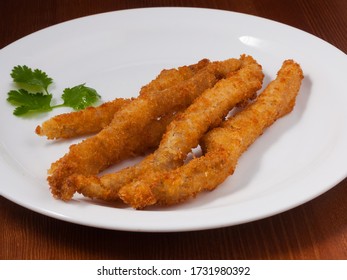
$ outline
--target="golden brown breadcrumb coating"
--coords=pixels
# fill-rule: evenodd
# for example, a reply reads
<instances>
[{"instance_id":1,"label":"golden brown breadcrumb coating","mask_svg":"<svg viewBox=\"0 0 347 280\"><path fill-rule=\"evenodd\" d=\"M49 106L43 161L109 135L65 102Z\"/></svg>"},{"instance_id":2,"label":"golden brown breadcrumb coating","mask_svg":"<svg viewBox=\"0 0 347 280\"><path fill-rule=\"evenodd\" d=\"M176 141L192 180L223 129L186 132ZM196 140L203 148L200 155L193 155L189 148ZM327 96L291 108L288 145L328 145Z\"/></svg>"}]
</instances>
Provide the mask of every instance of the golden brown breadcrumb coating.
<instances>
[{"instance_id":1,"label":"golden brown breadcrumb coating","mask_svg":"<svg viewBox=\"0 0 347 280\"><path fill-rule=\"evenodd\" d=\"M212 87L217 81L240 67L240 61L237 59L230 59L225 61L209 63L189 79L181 82L177 85L161 91L151 91L145 92L115 113L114 117L110 124L94 136L90 137L78 144L70 146L69 152L56 162L52 164L49 173L48 181L50 185L52 194L57 198L66 199L70 199L70 194L61 191L67 178L72 174L94 175L127 156L136 153L136 150L143 144L139 140L146 132L148 124L166 114L175 112L190 105L196 97L197 97L208 88Z\"/></svg>"},{"instance_id":2,"label":"golden brown breadcrumb coating","mask_svg":"<svg viewBox=\"0 0 347 280\"><path fill-rule=\"evenodd\" d=\"M101 198L105 200L113 200L117 198L117 189L128 187L127 184L138 184L142 180L148 180L157 173L170 170L182 165L184 160L191 149L197 146L201 137L216 123L220 123L230 110L239 103L244 101L253 97L262 86L263 75L262 68L251 56L241 56L241 69L216 83L214 87L208 89L201 94L185 111L181 113L169 124L166 132L163 137L157 150L138 164L115 173L105 175L100 178L77 174L69 178L66 185L71 193L73 189L87 196L94 198Z\"/></svg>"},{"instance_id":3,"label":"golden brown breadcrumb coating","mask_svg":"<svg viewBox=\"0 0 347 280\"><path fill-rule=\"evenodd\" d=\"M265 130L268 127L279 118L292 111L295 104L296 97L299 91L303 77L302 71L299 65L291 60L286 60L279 71L276 79L267 86L267 87L254 103L246 107L245 109L223 123L221 127L216 128L210 131L204 138L202 142L202 146L205 153L203 156L194 159L183 166L167 172L157 173L157 177L151 176L150 180L136 181L136 183L121 189L119 195L123 201L137 209L141 209L147 206L155 204L168 205L179 203L195 196L201 191L212 190L215 188L234 172L238 159L242 154Z\"/></svg>"}]
</instances>

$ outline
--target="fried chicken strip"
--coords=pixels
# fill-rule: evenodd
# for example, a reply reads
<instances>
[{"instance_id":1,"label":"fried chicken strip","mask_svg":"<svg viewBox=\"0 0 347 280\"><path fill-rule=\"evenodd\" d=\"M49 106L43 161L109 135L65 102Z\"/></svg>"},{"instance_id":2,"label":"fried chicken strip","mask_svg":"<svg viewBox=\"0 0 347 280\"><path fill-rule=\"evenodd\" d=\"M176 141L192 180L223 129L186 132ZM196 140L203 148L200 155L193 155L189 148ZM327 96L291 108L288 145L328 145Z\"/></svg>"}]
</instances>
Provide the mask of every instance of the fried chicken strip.
<instances>
[{"instance_id":1,"label":"fried chicken strip","mask_svg":"<svg viewBox=\"0 0 347 280\"><path fill-rule=\"evenodd\" d=\"M199 192L213 190L229 176L234 172L239 158L247 149L265 130L268 127L279 118L292 111L303 78L303 74L300 66L291 60L286 60L279 71L276 79L267 86L267 87L254 103L233 117L225 121L222 126L212 130L203 138L202 145L205 154L198 158L192 160L187 164L172 171L157 174L156 178L152 177L147 180L142 180L138 182L120 190L119 195L122 200L137 209L141 209L147 206L155 204L168 205L179 203L196 196Z\"/></svg>"},{"instance_id":2,"label":"fried chicken strip","mask_svg":"<svg viewBox=\"0 0 347 280\"><path fill-rule=\"evenodd\" d=\"M261 66L250 56L241 56L241 69L228 77L217 82L213 88L208 89L200 96L182 113L173 120L169 125L157 150L152 154L146 157L143 161L136 165L125 169L116 173L105 175L100 178L96 177L77 175L71 176L67 181L66 185L71 189L66 192L73 193L74 189L85 195L94 198L100 198L106 200L113 200L117 198L117 194L116 190L142 176L148 178L152 177L152 173L167 171L182 165L184 160L191 149L197 146L201 137L205 134L208 129L216 123L220 123L230 110L239 103L244 101L253 97L262 86L263 75ZM108 193L105 189L111 189Z\"/></svg>"},{"instance_id":3,"label":"fried chicken strip","mask_svg":"<svg viewBox=\"0 0 347 280\"><path fill-rule=\"evenodd\" d=\"M66 197L61 191L66 179L73 174L94 175L120 160L126 155L131 155L142 144L139 140L144 134L148 124L169 112L174 112L190 105L196 97L208 88L212 87L217 81L239 68L241 63L238 59L231 59L224 61L211 63L199 71L191 78L165 90L157 92L146 92L122 108L115 114L111 124L102 130L96 135L87 139L76 145L71 146L68 153L56 162L52 164L49 173L51 174L48 178L52 194L57 198L66 199L70 199L70 196Z\"/></svg>"},{"instance_id":4,"label":"fried chicken strip","mask_svg":"<svg viewBox=\"0 0 347 280\"><path fill-rule=\"evenodd\" d=\"M49 119L44 122L35 129L36 134L47 137L47 139L65 139L89 134L96 133L109 125L115 113L132 100L130 99L118 98L95 107L89 107L83 110L60 114Z\"/></svg>"},{"instance_id":5,"label":"fried chicken strip","mask_svg":"<svg viewBox=\"0 0 347 280\"><path fill-rule=\"evenodd\" d=\"M112 101L106 102L96 107L89 107L83 110L58 115L51 118L42 123L42 125L37 126L35 131L38 135L47 137L47 139L53 139L70 138L90 134L97 133L110 124L114 116L114 114L131 101L132 99L117 98ZM142 87L140 91L140 95L150 92L155 92L167 89L189 79L193 76L200 70L209 64L209 60L203 59L194 65L184 66L178 68L166 69L162 70L158 76L147 85ZM144 143L144 148L146 148L146 144ZM142 138L145 142L147 139Z\"/></svg>"}]
</instances>

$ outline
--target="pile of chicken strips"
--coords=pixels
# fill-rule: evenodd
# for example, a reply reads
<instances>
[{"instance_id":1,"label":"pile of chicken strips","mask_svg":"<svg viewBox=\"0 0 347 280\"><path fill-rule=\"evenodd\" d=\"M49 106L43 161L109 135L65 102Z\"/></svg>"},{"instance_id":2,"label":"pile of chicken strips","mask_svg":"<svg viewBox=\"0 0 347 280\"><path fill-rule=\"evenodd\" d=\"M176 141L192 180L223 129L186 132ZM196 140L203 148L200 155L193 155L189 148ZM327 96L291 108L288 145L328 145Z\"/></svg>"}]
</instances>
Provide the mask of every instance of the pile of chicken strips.
<instances>
[{"instance_id":1,"label":"pile of chicken strips","mask_svg":"<svg viewBox=\"0 0 347 280\"><path fill-rule=\"evenodd\" d=\"M72 200L74 194L79 193L86 197L108 201L122 201L136 209L143 209L152 205L170 205L184 202L197 196L200 192L213 190L234 172L239 158L256 139L276 120L292 111L303 79L303 73L299 64L290 59L285 60L278 71L275 79L263 87L264 74L261 66L252 56L242 54L239 59L233 58L222 61L212 61L204 59L192 65L162 70L157 77L148 84L142 87L137 97L128 99L118 98L96 107L90 107L84 110L55 116L36 128L36 133L49 139L64 139L84 135L89 136L77 144L71 145L66 154L51 165L47 179L53 196L64 201ZM142 160L133 165L112 173L101 172L123 160L137 156L142 156ZM201 155L186 160L188 155L197 147L201 147Z\"/></svg>"}]
</instances>

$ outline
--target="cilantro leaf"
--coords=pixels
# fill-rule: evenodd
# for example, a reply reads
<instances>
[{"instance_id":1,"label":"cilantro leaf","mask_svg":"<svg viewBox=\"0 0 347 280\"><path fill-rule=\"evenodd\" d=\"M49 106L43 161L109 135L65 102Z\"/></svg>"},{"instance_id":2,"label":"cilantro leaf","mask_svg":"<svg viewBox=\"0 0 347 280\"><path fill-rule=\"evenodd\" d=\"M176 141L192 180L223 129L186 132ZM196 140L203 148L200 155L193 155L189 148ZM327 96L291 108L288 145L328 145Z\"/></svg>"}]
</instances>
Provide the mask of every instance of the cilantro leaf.
<instances>
[{"instance_id":1,"label":"cilantro leaf","mask_svg":"<svg viewBox=\"0 0 347 280\"><path fill-rule=\"evenodd\" d=\"M85 86L85 84L81 84L71 88L66 88L63 93L62 98L64 101L63 106L67 106L72 108L76 110L80 110L85 108L91 105L97 101L100 97L100 96L96 91L95 89L88 87Z\"/></svg>"},{"instance_id":2,"label":"cilantro leaf","mask_svg":"<svg viewBox=\"0 0 347 280\"><path fill-rule=\"evenodd\" d=\"M13 68L11 73L11 77L12 77L14 82L20 83L24 85L37 87L40 88L44 89L44 90L48 95L48 87L53 81L53 79L49 77L46 73L38 69L33 70L27 66L26 65L22 66L18 65Z\"/></svg>"},{"instance_id":3,"label":"cilantro leaf","mask_svg":"<svg viewBox=\"0 0 347 280\"><path fill-rule=\"evenodd\" d=\"M27 91L23 89L17 90L11 90L8 94L7 100L13 105L17 106L14 111L14 115L19 116L24 114L30 111L50 111L52 108L50 104L52 98L51 94L36 93L34 94Z\"/></svg>"},{"instance_id":4,"label":"cilantro leaf","mask_svg":"<svg viewBox=\"0 0 347 280\"><path fill-rule=\"evenodd\" d=\"M21 89L8 91L8 102L15 106L14 115L19 116L23 115L29 112L45 112L60 107L70 107L76 110L80 110L90 106L102 97L93 89L82 84L74 87L65 89L61 97L63 99L63 103L56 105L51 105L53 95L48 92L49 85L53 83L53 79L49 77L46 73L39 69L32 69L25 65L22 66L18 65L12 68L11 76L14 82L19 84L20 88Z\"/></svg>"}]
</instances>

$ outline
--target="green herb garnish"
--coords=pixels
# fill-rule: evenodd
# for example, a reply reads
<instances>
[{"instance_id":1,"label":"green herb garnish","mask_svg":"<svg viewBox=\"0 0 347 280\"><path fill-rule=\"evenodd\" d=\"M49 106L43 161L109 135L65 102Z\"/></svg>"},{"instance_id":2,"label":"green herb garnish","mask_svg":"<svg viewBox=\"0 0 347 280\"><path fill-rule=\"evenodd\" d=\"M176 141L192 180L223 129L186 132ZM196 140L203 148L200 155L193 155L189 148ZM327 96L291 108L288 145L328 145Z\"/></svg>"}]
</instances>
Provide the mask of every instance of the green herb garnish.
<instances>
[{"instance_id":1,"label":"green herb garnish","mask_svg":"<svg viewBox=\"0 0 347 280\"><path fill-rule=\"evenodd\" d=\"M38 69L33 70L25 65L24 66L20 66L18 65L13 68L11 73L11 77L12 77L14 82L21 84L25 86L31 86L43 89L47 95L48 93L48 86L53 83L53 79L49 77L46 73Z\"/></svg>"},{"instance_id":2,"label":"green herb garnish","mask_svg":"<svg viewBox=\"0 0 347 280\"><path fill-rule=\"evenodd\" d=\"M64 89L64 94L63 92L62 98L64 101L63 106L67 106L72 108L76 110L80 110L85 108L91 104L95 103L100 97L96 91L95 89L88 87L85 86L85 84L81 84L72 88L68 88Z\"/></svg>"},{"instance_id":3,"label":"green herb garnish","mask_svg":"<svg viewBox=\"0 0 347 280\"><path fill-rule=\"evenodd\" d=\"M14 111L13 114L17 116L23 115L31 111L42 111L40 112L49 111L52 109L50 103L51 103L52 95L50 94L44 94L40 92L36 93L31 93L23 89L17 90L11 90L8 94L7 100L13 105L17 106Z\"/></svg>"},{"instance_id":4,"label":"green herb garnish","mask_svg":"<svg viewBox=\"0 0 347 280\"><path fill-rule=\"evenodd\" d=\"M74 87L64 89L62 96L63 103L56 105L51 105L53 95L49 91L49 86L53 83L53 79L44 72L38 69L33 70L25 65L23 66L16 66L12 69L11 76L13 80L20 88L16 90L11 90L8 94L7 100L16 107L13 113L17 116L23 115L29 112L46 112L58 107L70 107L76 110L80 110L92 105L99 100L100 96L95 89L85 86L85 84L78 85Z\"/></svg>"}]
</instances>

